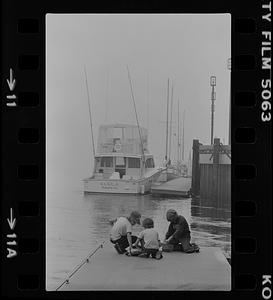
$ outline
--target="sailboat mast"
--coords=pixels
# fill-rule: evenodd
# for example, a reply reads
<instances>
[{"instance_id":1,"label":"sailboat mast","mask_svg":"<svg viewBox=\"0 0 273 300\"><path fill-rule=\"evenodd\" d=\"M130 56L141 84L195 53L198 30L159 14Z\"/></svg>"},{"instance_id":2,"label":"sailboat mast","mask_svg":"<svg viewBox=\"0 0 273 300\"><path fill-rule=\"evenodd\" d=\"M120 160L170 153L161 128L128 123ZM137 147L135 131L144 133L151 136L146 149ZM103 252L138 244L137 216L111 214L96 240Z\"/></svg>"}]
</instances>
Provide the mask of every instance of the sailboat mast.
<instances>
[{"instance_id":1,"label":"sailboat mast","mask_svg":"<svg viewBox=\"0 0 273 300\"><path fill-rule=\"evenodd\" d=\"M139 134L141 144L142 154L142 158L143 162L145 165L146 166L145 158L144 154L144 150L142 138L139 124L137 112L135 102L133 91L131 79L129 69L127 65L127 67L128 77L130 85L132 99L133 101L134 109L137 123Z\"/></svg>"},{"instance_id":2,"label":"sailboat mast","mask_svg":"<svg viewBox=\"0 0 273 300\"><path fill-rule=\"evenodd\" d=\"M179 156L180 154L179 159L181 162L182 158L182 123L180 119L179 125L180 135L179 134L180 144L180 153Z\"/></svg>"},{"instance_id":3,"label":"sailboat mast","mask_svg":"<svg viewBox=\"0 0 273 300\"><path fill-rule=\"evenodd\" d=\"M182 159L184 162L184 149L185 151L184 144L184 129L185 115L185 109L183 112L183 121L182 136L182 144L183 142L182 147Z\"/></svg>"},{"instance_id":4,"label":"sailboat mast","mask_svg":"<svg viewBox=\"0 0 273 300\"><path fill-rule=\"evenodd\" d=\"M85 66L84 65L85 79L87 91L88 100L89 116L90 126L91 132L91 136L93 151L93 155L95 158L95 150L94 139L92 123L92 118L90 104L90 100L88 84L87 78L87 74Z\"/></svg>"},{"instance_id":5,"label":"sailboat mast","mask_svg":"<svg viewBox=\"0 0 273 300\"><path fill-rule=\"evenodd\" d=\"M179 155L180 151L179 153L180 143L179 141L180 137L179 139L180 134L179 127L179 98L178 101L178 106L177 113L178 111L177 120L177 161L179 161Z\"/></svg>"},{"instance_id":6,"label":"sailboat mast","mask_svg":"<svg viewBox=\"0 0 273 300\"><path fill-rule=\"evenodd\" d=\"M169 145L169 157L171 160L171 151L172 135L172 119L173 103L173 86L172 84L171 97L171 105L170 120L170 130Z\"/></svg>"},{"instance_id":7,"label":"sailboat mast","mask_svg":"<svg viewBox=\"0 0 273 300\"><path fill-rule=\"evenodd\" d=\"M167 162L168 160L168 124L169 108L169 79L168 77L167 86L167 114L166 129L166 150L165 154L166 152L165 158Z\"/></svg>"},{"instance_id":8,"label":"sailboat mast","mask_svg":"<svg viewBox=\"0 0 273 300\"><path fill-rule=\"evenodd\" d=\"M147 129L149 133L149 76L147 76Z\"/></svg>"}]
</instances>

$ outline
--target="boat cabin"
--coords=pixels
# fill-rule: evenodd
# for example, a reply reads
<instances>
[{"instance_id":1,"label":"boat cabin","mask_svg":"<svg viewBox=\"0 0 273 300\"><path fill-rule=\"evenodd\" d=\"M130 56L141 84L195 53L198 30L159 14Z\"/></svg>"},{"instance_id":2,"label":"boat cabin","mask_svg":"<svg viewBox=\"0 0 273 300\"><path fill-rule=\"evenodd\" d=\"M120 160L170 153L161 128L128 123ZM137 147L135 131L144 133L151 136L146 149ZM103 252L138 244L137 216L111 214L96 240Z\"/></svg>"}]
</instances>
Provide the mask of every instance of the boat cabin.
<instances>
[{"instance_id":1,"label":"boat cabin","mask_svg":"<svg viewBox=\"0 0 273 300\"><path fill-rule=\"evenodd\" d=\"M150 155L145 156L145 166L141 156L135 156L114 155L110 156L95 156L95 162L94 175L96 179L128 179L126 180L134 179L138 179L146 172L154 168L155 166L153 157Z\"/></svg>"},{"instance_id":2,"label":"boat cabin","mask_svg":"<svg viewBox=\"0 0 273 300\"><path fill-rule=\"evenodd\" d=\"M94 172L93 176L98 179L139 179L148 171L155 167L153 156L148 152L147 145L147 130L144 128L139 128L134 125L114 124L116 125L104 125L100 126L99 131L97 149L94 165Z\"/></svg>"}]
</instances>

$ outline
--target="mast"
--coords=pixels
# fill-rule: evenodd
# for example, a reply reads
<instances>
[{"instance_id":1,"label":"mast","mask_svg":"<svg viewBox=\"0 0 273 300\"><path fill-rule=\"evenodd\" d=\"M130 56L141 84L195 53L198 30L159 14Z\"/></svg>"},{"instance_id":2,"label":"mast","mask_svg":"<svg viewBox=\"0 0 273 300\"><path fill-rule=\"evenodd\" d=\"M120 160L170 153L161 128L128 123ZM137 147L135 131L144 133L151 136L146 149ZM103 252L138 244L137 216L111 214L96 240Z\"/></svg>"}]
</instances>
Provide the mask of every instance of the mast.
<instances>
[{"instance_id":1,"label":"mast","mask_svg":"<svg viewBox=\"0 0 273 300\"><path fill-rule=\"evenodd\" d=\"M185 109L183 112L183 120L182 135L182 159L184 162L184 149L185 151L184 146L184 128L185 114Z\"/></svg>"},{"instance_id":2,"label":"mast","mask_svg":"<svg viewBox=\"0 0 273 300\"><path fill-rule=\"evenodd\" d=\"M137 112L135 102L133 91L131 79L129 69L127 65L127 67L128 77L130 85L132 99L133 101L134 108L137 124L140 140L141 144L142 154L142 160L145 166L146 166L144 150L142 138L139 124Z\"/></svg>"},{"instance_id":3,"label":"mast","mask_svg":"<svg viewBox=\"0 0 273 300\"><path fill-rule=\"evenodd\" d=\"M108 69L106 81L106 86L105 101L105 120L104 120L106 124L108 117L108 106L109 102L108 104L109 100L109 71Z\"/></svg>"},{"instance_id":4,"label":"mast","mask_svg":"<svg viewBox=\"0 0 273 300\"><path fill-rule=\"evenodd\" d=\"M147 129L149 133L149 76L147 76Z\"/></svg>"},{"instance_id":5,"label":"mast","mask_svg":"<svg viewBox=\"0 0 273 300\"><path fill-rule=\"evenodd\" d=\"M179 125L180 135L179 134L180 144L180 153L179 156L180 154L179 159L181 162L182 158L182 123L180 119Z\"/></svg>"},{"instance_id":6,"label":"mast","mask_svg":"<svg viewBox=\"0 0 273 300\"><path fill-rule=\"evenodd\" d=\"M171 151L172 135L172 119L173 103L173 85L172 83L171 98L171 105L170 120L170 130L169 145L169 157L171 160Z\"/></svg>"},{"instance_id":7,"label":"mast","mask_svg":"<svg viewBox=\"0 0 273 300\"><path fill-rule=\"evenodd\" d=\"M88 84L87 79L87 74L85 66L84 65L85 79L87 91L88 100L89 116L90 126L91 132L91 136L93 151L93 155L95 158L95 151L94 138L93 134L92 119L90 104L90 100Z\"/></svg>"},{"instance_id":8,"label":"mast","mask_svg":"<svg viewBox=\"0 0 273 300\"><path fill-rule=\"evenodd\" d=\"M168 77L167 86L167 115L166 130L166 150L165 154L166 152L165 157L166 161L168 162L168 123L169 107L169 79Z\"/></svg>"},{"instance_id":9,"label":"mast","mask_svg":"<svg viewBox=\"0 0 273 300\"><path fill-rule=\"evenodd\" d=\"M180 140L179 135L180 137L179 124L180 124L179 121L179 98L178 101L178 106L177 113L178 111L177 120L177 126L178 124L177 129L177 161L179 161L180 152L179 151L180 145L179 138Z\"/></svg>"}]
</instances>

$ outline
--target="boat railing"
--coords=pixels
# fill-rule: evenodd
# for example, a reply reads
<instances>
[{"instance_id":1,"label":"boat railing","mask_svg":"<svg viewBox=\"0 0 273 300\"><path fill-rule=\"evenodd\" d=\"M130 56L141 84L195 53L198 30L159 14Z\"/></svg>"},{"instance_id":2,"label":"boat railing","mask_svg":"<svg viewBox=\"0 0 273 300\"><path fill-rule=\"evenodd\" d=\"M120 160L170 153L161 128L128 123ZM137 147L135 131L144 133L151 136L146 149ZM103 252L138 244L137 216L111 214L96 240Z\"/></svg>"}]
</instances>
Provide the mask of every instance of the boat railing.
<instances>
[{"instance_id":1,"label":"boat railing","mask_svg":"<svg viewBox=\"0 0 273 300\"><path fill-rule=\"evenodd\" d=\"M81 267L87 263L89 263L89 259L100 249L103 248L105 241L103 241L97 248L90 253L89 252L88 256L81 261L68 276L56 289L57 292L64 284L69 284L69 281L72 276L78 271L79 271Z\"/></svg>"}]
</instances>

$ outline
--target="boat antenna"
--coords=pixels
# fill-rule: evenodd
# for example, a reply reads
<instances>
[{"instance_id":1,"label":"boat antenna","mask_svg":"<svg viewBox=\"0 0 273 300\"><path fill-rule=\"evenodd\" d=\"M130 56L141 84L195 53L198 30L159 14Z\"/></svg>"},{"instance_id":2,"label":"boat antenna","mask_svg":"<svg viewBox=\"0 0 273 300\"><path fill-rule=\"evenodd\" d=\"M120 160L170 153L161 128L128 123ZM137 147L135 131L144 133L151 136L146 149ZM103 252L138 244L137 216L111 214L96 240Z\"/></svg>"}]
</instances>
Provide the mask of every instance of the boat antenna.
<instances>
[{"instance_id":1,"label":"boat antenna","mask_svg":"<svg viewBox=\"0 0 273 300\"><path fill-rule=\"evenodd\" d=\"M172 119L173 103L173 92L174 88L172 83L171 98L171 106L170 110L171 108L170 117L170 130L169 145L169 157L171 160L171 152L172 136Z\"/></svg>"},{"instance_id":2,"label":"boat antenna","mask_svg":"<svg viewBox=\"0 0 273 300\"><path fill-rule=\"evenodd\" d=\"M88 87L87 74L85 66L84 67L85 79L87 91L88 100L89 116L90 125L91 131L91 135L93 151L93 155L95 156L95 151L94 138L93 134L92 119L90 104L89 88Z\"/></svg>"},{"instance_id":3,"label":"boat antenna","mask_svg":"<svg viewBox=\"0 0 273 300\"><path fill-rule=\"evenodd\" d=\"M165 158L168 163L168 123L169 107L169 79L168 77L167 86L167 114L166 129L166 151Z\"/></svg>"},{"instance_id":4,"label":"boat antenna","mask_svg":"<svg viewBox=\"0 0 273 300\"><path fill-rule=\"evenodd\" d=\"M127 64L127 69L128 77L130 85L131 94L133 102L135 114L138 128L141 145L142 153L142 159L144 163L145 167L146 167L145 157L144 154L144 150L142 138L139 124L137 112L135 102L133 91L131 78L128 65Z\"/></svg>"}]
</instances>

